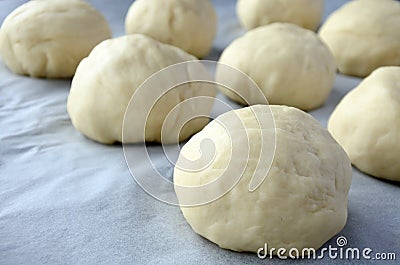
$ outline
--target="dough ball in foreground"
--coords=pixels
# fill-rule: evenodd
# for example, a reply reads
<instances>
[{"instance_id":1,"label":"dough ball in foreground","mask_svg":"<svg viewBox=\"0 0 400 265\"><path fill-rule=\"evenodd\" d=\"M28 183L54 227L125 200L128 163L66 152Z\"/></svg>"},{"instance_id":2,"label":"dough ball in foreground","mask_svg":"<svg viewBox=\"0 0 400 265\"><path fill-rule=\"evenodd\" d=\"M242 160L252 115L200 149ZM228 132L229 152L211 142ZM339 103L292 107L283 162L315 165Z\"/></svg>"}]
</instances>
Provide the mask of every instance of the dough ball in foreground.
<instances>
[{"instance_id":1,"label":"dough ball in foreground","mask_svg":"<svg viewBox=\"0 0 400 265\"><path fill-rule=\"evenodd\" d=\"M400 151L400 67L381 67L375 71L368 77L357 87L344 97L344 99L340 102L331 116L327 127L334 137L343 147L346 151L354 165L362 171L373 176L395 181L400 181L400 165L399 161Z\"/></svg>"},{"instance_id":2,"label":"dough ball in foreground","mask_svg":"<svg viewBox=\"0 0 400 265\"><path fill-rule=\"evenodd\" d=\"M165 76L148 90L141 90L141 98L133 107L137 110L144 110L149 105L154 107L150 113L139 113L129 125L129 134L122 139L122 129L125 112L133 94L142 83L153 74L173 64L195 60L193 56L176 47L161 43L149 37L139 34L135 34L105 41L96 46L87 58L81 62L73 79L67 105L68 112L73 124L77 129L88 137L96 141L107 144L118 142L133 143L146 141L151 142L161 142L161 130L164 129L163 143L175 143L180 140L184 140L204 127L209 122L208 118L193 119L182 129L171 124L163 124L164 120L174 107L187 99L199 96L208 96L213 97L216 93L209 90L205 91L200 85L192 84L183 85L170 91L164 95L161 89L163 83L179 84L174 79L183 79L178 76ZM212 104L191 103L185 107L179 108L179 112L174 114L172 120L177 124L188 116L194 117L196 113L205 113L212 108ZM146 102L154 94L161 97L159 101L153 102ZM147 118L146 126L133 123ZM190 71L185 71L188 81L191 75ZM145 139L142 138L143 126L146 130Z\"/></svg>"},{"instance_id":3,"label":"dough ball in foreground","mask_svg":"<svg viewBox=\"0 0 400 265\"><path fill-rule=\"evenodd\" d=\"M136 0L131 6L126 17L125 23L126 33L129 34L139 33L147 35L161 42L176 46L199 58L203 58L210 52L217 30L217 16L213 6L208 0Z\"/></svg>"},{"instance_id":4,"label":"dough ball in foreground","mask_svg":"<svg viewBox=\"0 0 400 265\"><path fill-rule=\"evenodd\" d=\"M289 0L239 0L237 3L237 13L241 22L246 29L251 29L276 22L283 22L292 23L311 30L316 30L320 24L324 10L324 0L295 0L297 1Z\"/></svg>"},{"instance_id":5,"label":"dough ball in foreground","mask_svg":"<svg viewBox=\"0 0 400 265\"><path fill-rule=\"evenodd\" d=\"M400 66L400 2L392 0L356 0L350 2L335 12L330 16L322 27L319 34L333 52L339 71L345 74L363 77L368 75L377 68L383 66Z\"/></svg>"},{"instance_id":6,"label":"dough ball in foreground","mask_svg":"<svg viewBox=\"0 0 400 265\"><path fill-rule=\"evenodd\" d=\"M251 30L228 46L222 54L219 62L232 66L242 71L253 79L261 89L270 104L286 105L295 107L305 110L310 110L321 106L328 97L331 91L336 73L336 67L333 56L325 45L314 32L299 27L293 24L283 23L276 23ZM243 87L238 93L251 104L264 103L253 95L247 89L245 84L235 84L234 81L230 81L233 87ZM230 98L242 104L246 105L245 101L233 93L225 89L220 89ZM233 78L217 71L217 80L225 83Z\"/></svg>"},{"instance_id":7,"label":"dough ball in foreground","mask_svg":"<svg viewBox=\"0 0 400 265\"><path fill-rule=\"evenodd\" d=\"M12 12L5 20L0 30L0 54L5 64L15 73L35 77L60 78L65 78L73 76L80 61L87 56L94 47L102 41L111 37L111 33L108 25L104 17L94 8L86 2L81 0L33 0L22 5Z\"/></svg>"},{"instance_id":8,"label":"dough ball in foreground","mask_svg":"<svg viewBox=\"0 0 400 265\"><path fill-rule=\"evenodd\" d=\"M234 188L222 197L210 203L192 207L181 207L184 216L195 232L226 249L255 252L267 243L269 248L296 248L300 250L307 247L319 248L344 227L347 217L348 192L351 184L352 170L349 159L344 151L324 128L311 116L295 108L283 106L270 106L275 121L276 131L264 129L260 132L255 116L268 115L269 107L265 105L258 105L225 113L212 122L192 138L182 149L177 165L183 157L197 163L200 145L206 138L215 144L215 158L209 166L197 172L191 172L175 167L174 176L174 185L187 186L198 186L213 182L231 166L234 172L242 172L241 168L235 168L244 158L248 162L241 179ZM234 129L228 133L221 124L228 124L237 116L242 120L249 138L250 148L250 158L238 156L229 157L232 151L230 133L235 136L238 132ZM263 171L268 166L261 161L257 167L259 146L266 144L274 132L276 137L276 151L269 173L262 184L254 192L249 192L250 179L259 171ZM185 199L175 186L179 202ZM240 148L246 151L247 145Z\"/></svg>"}]
</instances>

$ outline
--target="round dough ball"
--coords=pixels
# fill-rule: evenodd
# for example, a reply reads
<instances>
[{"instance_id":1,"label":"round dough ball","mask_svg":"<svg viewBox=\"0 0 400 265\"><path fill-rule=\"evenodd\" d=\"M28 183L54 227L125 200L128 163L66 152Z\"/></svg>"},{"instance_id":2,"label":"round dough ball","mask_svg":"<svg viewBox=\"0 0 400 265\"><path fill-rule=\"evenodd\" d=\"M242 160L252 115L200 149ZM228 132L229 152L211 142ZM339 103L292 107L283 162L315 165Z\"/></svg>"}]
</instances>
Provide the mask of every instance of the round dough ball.
<instances>
[{"instance_id":1,"label":"round dough ball","mask_svg":"<svg viewBox=\"0 0 400 265\"><path fill-rule=\"evenodd\" d=\"M343 147L346 151L354 165L362 171L373 176L390 180L400 181L400 165L399 161L400 151L400 140L399 142L400 131L400 67L383 67L376 70L357 87L344 97L330 117L328 128L334 137Z\"/></svg>"},{"instance_id":2,"label":"round dough ball","mask_svg":"<svg viewBox=\"0 0 400 265\"><path fill-rule=\"evenodd\" d=\"M241 22L246 29L251 29L276 22L283 22L292 23L311 30L316 30L320 24L324 10L324 0L295 0L297 1L289 0L238 0L237 5L237 13Z\"/></svg>"},{"instance_id":3,"label":"round dough ball","mask_svg":"<svg viewBox=\"0 0 400 265\"><path fill-rule=\"evenodd\" d=\"M125 26L127 34L141 33L149 36L161 42L176 46L199 58L203 58L210 52L217 30L217 16L213 6L208 0L136 0L131 6L126 17Z\"/></svg>"},{"instance_id":4,"label":"round dough ball","mask_svg":"<svg viewBox=\"0 0 400 265\"><path fill-rule=\"evenodd\" d=\"M115 142L134 143L146 141L153 142L176 143L178 139L183 140L200 130L209 122L208 118L195 119L188 122L182 130L169 125L171 132L163 132L163 140L160 135L164 125L163 122L172 109L187 99L199 96L215 96L209 92L204 92L199 85L194 84L184 85L167 93L157 102L146 102L147 94L143 94L145 99L136 103L135 109L144 110L148 104L154 106L150 113L145 113L136 119L138 120L147 118L145 138L143 140L142 133L144 128L132 123L130 133L122 139L122 133L124 116L130 100L137 89L148 78L155 73L173 64L195 60L195 57L176 47L161 43L149 37L139 34L136 34L104 41L94 48L88 57L81 61L73 79L67 105L68 112L73 124L77 129L88 137L96 141L107 144L111 144ZM176 124L187 116L193 117L198 112L205 113L204 108L211 109L207 104L201 105L194 103L181 108L179 113L174 116ZM161 85L155 85L151 91L141 91L145 93L163 95L160 91ZM170 80L159 80L158 84L166 82L173 83L175 77L171 75Z\"/></svg>"},{"instance_id":5,"label":"round dough ball","mask_svg":"<svg viewBox=\"0 0 400 265\"><path fill-rule=\"evenodd\" d=\"M5 64L15 73L35 77L60 78L65 78L73 76L80 61L87 56L94 47L102 41L111 37L111 33L108 25L104 17L94 8L84 1L78 0L33 0L22 5L12 12L5 20L0 30L0 54Z\"/></svg>"},{"instance_id":6,"label":"round dough ball","mask_svg":"<svg viewBox=\"0 0 400 265\"><path fill-rule=\"evenodd\" d=\"M226 249L255 252L267 243L269 248L296 248L300 250L311 247L317 249L344 227L347 217L348 192L351 184L352 170L349 159L344 151L324 128L311 116L295 108L283 106L270 106L275 122L276 130L269 131L263 128L262 137L256 137L261 134L256 116L268 115L269 107L265 105L257 105L224 114L208 125L182 148L177 164L182 157L197 162L196 157L201 142L205 139L211 140L215 145L215 158L209 166L197 172L186 171L176 167L174 173L174 184L182 186L201 186L216 180L227 168L229 163L236 173L242 172L241 168L234 168L243 159L247 159L248 163L240 180L228 193L216 200L200 206L188 207L181 207L184 216L195 232ZM258 147L265 144L271 133L275 133L276 145L275 155L270 169L263 183L254 192L249 192L249 182L255 172L267 166L262 161L258 164ZM240 130L246 130L250 144L249 159L230 155L232 151L230 133L235 133L235 129L228 133L221 124L229 124L236 115L246 124ZM185 199L177 191L178 201ZM243 151L248 147L242 146Z\"/></svg>"},{"instance_id":7,"label":"round dough ball","mask_svg":"<svg viewBox=\"0 0 400 265\"><path fill-rule=\"evenodd\" d=\"M322 27L319 34L329 47L333 53L340 72L350 75L365 77L380 66L400 66L400 2L391 0L354 0L345 5L331 15Z\"/></svg>"},{"instance_id":8,"label":"round dough ball","mask_svg":"<svg viewBox=\"0 0 400 265\"><path fill-rule=\"evenodd\" d=\"M227 47L222 54L219 62L235 67L251 77L255 81L271 104L287 105L306 110L314 109L322 105L328 97L331 91L336 73L336 67L333 56L325 45L314 32L299 27L293 24L283 23L275 23L270 25L259 27L250 31ZM245 85L234 85L244 88L237 92L251 104L261 104L260 100L248 92ZM230 98L246 106L246 102L236 95L224 89L220 90ZM232 78L222 76L217 73L217 81Z\"/></svg>"}]
</instances>

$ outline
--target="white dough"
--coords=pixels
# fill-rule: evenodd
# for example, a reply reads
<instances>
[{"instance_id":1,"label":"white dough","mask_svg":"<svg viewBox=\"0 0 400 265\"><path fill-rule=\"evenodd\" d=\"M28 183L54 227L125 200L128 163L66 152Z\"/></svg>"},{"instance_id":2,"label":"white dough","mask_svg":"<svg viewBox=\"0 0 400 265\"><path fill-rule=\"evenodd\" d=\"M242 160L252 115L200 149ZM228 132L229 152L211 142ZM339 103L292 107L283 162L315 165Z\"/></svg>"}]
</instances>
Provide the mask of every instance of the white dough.
<instances>
[{"instance_id":1,"label":"white dough","mask_svg":"<svg viewBox=\"0 0 400 265\"><path fill-rule=\"evenodd\" d=\"M292 23L311 30L316 30L320 23L324 10L324 0L249 0L238 0L237 5L237 13L240 20L246 29L251 29L276 22L283 22Z\"/></svg>"},{"instance_id":2,"label":"white dough","mask_svg":"<svg viewBox=\"0 0 400 265\"><path fill-rule=\"evenodd\" d=\"M131 6L126 17L125 23L126 33L129 34L139 33L147 35L161 42L176 46L199 58L203 58L210 52L217 30L217 17L216 12L209 0L136 0Z\"/></svg>"},{"instance_id":3,"label":"white dough","mask_svg":"<svg viewBox=\"0 0 400 265\"><path fill-rule=\"evenodd\" d=\"M392 0L355 0L349 2L330 16L322 27L319 34L329 47L333 53L340 71L345 74L363 77L368 75L380 66L400 66L400 2Z\"/></svg>"},{"instance_id":4,"label":"white dough","mask_svg":"<svg viewBox=\"0 0 400 265\"><path fill-rule=\"evenodd\" d=\"M12 12L5 20L0 30L0 54L5 64L15 73L34 77L65 78L73 76L80 61L87 56L94 47L102 41L111 37L111 33L108 25L104 17L94 8L86 2L81 0L32 0L22 5Z\"/></svg>"},{"instance_id":5,"label":"white dough","mask_svg":"<svg viewBox=\"0 0 400 265\"><path fill-rule=\"evenodd\" d=\"M238 174L243 171L238 166L244 158L248 162L241 179L235 187L222 197L210 203L193 207L181 207L184 216L195 232L226 249L255 252L267 243L269 248L278 248L283 247L288 250L294 247L300 249L313 247L317 249L344 227L347 217L348 192L351 184L352 171L349 159L344 151L324 128L311 116L295 108L283 106L270 106L275 122L276 130L265 129L261 130L255 117L261 117L269 114L269 107L265 105L257 105L226 113L220 116L192 138L182 149L177 165L183 157L197 163L200 145L205 139L210 140L215 144L215 158L209 166L197 172L191 172L175 167L174 176L175 185L194 187L207 184L217 179L229 166ZM257 171L262 171L269 165L262 160L257 168L259 147L269 141L271 134L276 134L276 146L275 155L269 172L263 183L254 192L249 192L249 181ZM238 130L247 132L250 145L250 157L232 156L232 144L246 142L229 137L238 135ZM246 127L225 130L223 125L229 124L237 115ZM175 186L179 202L186 200ZM248 146L239 146L241 150L246 150Z\"/></svg>"},{"instance_id":6,"label":"white dough","mask_svg":"<svg viewBox=\"0 0 400 265\"><path fill-rule=\"evenodd\" d=\"M128 125L130 134L122 139L122 130L124 115L131 97L144 81L152 75L168 66L178 63L195 60L193 56L176 47L161 43L149 37L139 34L135 34L105 41L96 46L87 58L81 62L73 79L68 100L67 108L73 124L77 129L90 138L99 142L109 144L116 142L133 143L146 141L172 143L185 139L203 128L208 122L208 118L201 118L190 121L182 131L174 125L184 125L179 122L188 116L193 116L197 113L208 113L213 105L194 103L180 109L172 119L175 123L163 124L166 116L176 105L189 98L200 96L215 96L209 91L204 92L199 85L191 84L179 87L162 96L161 83L173 83L175 76L166 76L148 90L144 91L141 100L136 102L134 108L143 111L133 118ZM143 120L147 118L145 140L142 134L145 125L134 125L134 120ZM147 102L148 98L155 94L163 97L158 102ZM154 106L150 114L143 112L147 105ZM168 130L162 140L161 133L163 126ZM190 72L186 71L188 76L190 80Z\"/></svg>"},{"instance_id":7,"label":"white dough","mask_svg":"<svg viewBox=\"0 0 400 265\"><path fill-rule=\"evenodd\" d=\"M305 110L313 109L322 105L328 97L331 91L336 73L336 68L333 56L325 45L314 32L299 27L293 24L283 23L275 23L270 25L259 27L250 31L229 45L222 54L219 62L232 66L242 71L254 80L263 92L270 104L288 105ZM243 87L239 92L250 104L262 104L261 99L255 97L247 90L245 85L236 85L233 87ZM246 103L232 93L222 89L224 93L234 100L246 105ZM232 79L222 76L217 74L217 80Z\"/></svg>"},{"instance_id":8,"label":"white dough","mask_svg":"<svg viewBox=\"0 0 400 265\"><path fill-rule=\"evenodd\" d=\"M376 70L357 87L344 97L331 116L328 125L329 130L335 138L344 148L355 166L364 172L373 176L396 181L400 181L400 165L399 161L400 153L400 67L381 67Z\"/></svg>"}]
</instances>

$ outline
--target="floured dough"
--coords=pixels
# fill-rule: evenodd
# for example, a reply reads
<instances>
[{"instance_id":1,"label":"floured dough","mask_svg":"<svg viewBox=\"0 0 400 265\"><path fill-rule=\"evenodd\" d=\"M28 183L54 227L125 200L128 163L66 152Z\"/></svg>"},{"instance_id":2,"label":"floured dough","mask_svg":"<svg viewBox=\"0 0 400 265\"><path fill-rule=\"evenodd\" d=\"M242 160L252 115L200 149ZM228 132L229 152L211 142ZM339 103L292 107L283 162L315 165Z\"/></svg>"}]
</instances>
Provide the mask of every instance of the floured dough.
<instances>
[{"instance_id":1,"label":"floured dough","mask_svg":"<svg viewBox=\"0 0 400 265\"><path fill-rule=\"evenodd\" d=\"M355 0L348 3L331 15L323 26L320 31L320 35L332 51L335 57L339 70L345 74L363 77L368 75L377 68L381 66L400 66L400 2L392 0Z\"/></svg>"},{"instance_id":2,"label":"floured dough","mask_svg":"<svg viewBox=\"0 0 400 265\"><path fill-rule=\"evenodd\" d=\"M400 67L381 67L376 70L357 87L344 97L331 116L328 125L329 130L335 138L345 149L354 165L366 173L377 177L396 181L400 181L400 165L399 161L400 151Z\"/></svg>"},{"instance_id":3,"label":"floured dough","mask_svg":"<svg viewBox=\"0 0 400 265\"><path fill-rule=\"evenodd\" d=\"M283 22L292 23L311 30L316 30L320 23L324 10L324 0L298 0L294 1L292 0L238 0L237 5L237 13L241 22L245 27L247 29L251 29L276 22Z\"/></svg>"},{"instance_id":4,"label":"floured dough","mask_svg":"<svg viewBox=\"0 0 400 265\"><path fill-rule=\"evenodd\" d=\"M279 104L291 106L306 110L314 109L322 105L328 97L331 91L336 73L336 67L333 56L325 45L314 32L299 27L293 24L283 23L275 23L270 25L259 27L250 31L229 45L222 54L219 62L235 67L251 77L258 85L266 97L270 104ZM257 98L247 90L245 85L234 85L243 88L238 92L248 101L247 103L234 94L222 88L222 92L234 100L246 105L261 103L261 99ZM229 76L226 77L217 73L217 81L233 78Z\"/></svg>"},{"instance_id":5,"label":"floured dough","mask_svg":"<svg viewBox=\"0 0 400 265\"><path fill-rule=\"evenodd\" d=\"M217 17L216 12L209 0L136 0L130 8L126 17L125 24L127 34L141 33L152 37L162 42L176 46L199 58L205 57L209 52L212 46L217 30Z\"/></svg>"},{"instance_id":6,"label":"floured dough","mask_svg":"<svg viewBox=\"0 0 400 265\"><path fill-rule=\"evenodd\" d=\"M300 250L312 247L317 249L342 229L346 222L347 216L348 193L351 183L352 171L349 159L344 151L324 128L311 116L295 108L283 106L270 106L276 125L276 149L271 168L263 183L254 192L249 192L250 179L258 172L263 172L268 165L264 160L257 166L260 146L265 145L275 131L263 127L261 131L255 116L268 115L269 107L265 105L258 105L224 113L197 134L183 147L174 172L175 191L181 204L191 193L181 193L177 186L200 186L214 181L229 169L238 174L243 170L237 166L244 160L248 162L241 179L235 187L222 197L210 203L192 207L181 207L184 216L195 232L224 248L239 251L248 251L255 252L267 243L269 248L296 248ZM200 150L201 143L207 139L215 144L215 158L208 166L198 171L188 171L179 167L182 159L192 160L194 164L202 162ZM244 130L248 133L249 159L245 155L248 145L239 146L243 155L232 156L232 145L247 142L234 137ZM223 125L231 123L235 117L239 117L245 126L226 130ZM223 185L216 187L223 193Z\"/></svg>"},{"instance_id":7,"label":"floured dough","mask_svg":"<svg viewBox=\"0 0 400 265\"><path fill-rule=\"evenodd\" d=\"M139 34L135 34L105 41L96 46L87 58L81 62L73 79L67 105L68 112L74 126L85 135L98 142L109 144L116 142L122 142L122 132L124 115L132 95L144 81L152 75L168 66L178 63L194 60L193 56L176 47L161 43L149 37ZM191 120L181 131L181 120L189 116L193 117L198 113L206 113L210 111L212 104L191 103L179 109L168 124L164 124L164 120L174 107L187 99L199 96L208 96L213 97L215 92L204 91L200 85L188 84L172 90L165 95L161 89L163 83L171 83L180 76L166 75L153 86L142 92L142 98L135 102L134 109L139 111L137 115L131 119L127 125L129 134L124 137L124 143L135 143L143 141L173 143L187 138L203 128L209 122L208 118L202 118ZM161 96L159 101L148 102L151 95ZM146 125L142 124L136 125L135 121L148 119ZM150 104L152 108L151 112L147 113L143 110ZM182 73L187 75L189 80L191 75L189 70ZM166 130L163 139L161 137L162 128ZM146 129L144 138L141 133Z\"/></svg>"},{"instance_id":8,"label":"floured dough","mask_svg":"<svg viewBox=\"0 0 400 265\"><path fill-rule=\"evenodd\" d=\"M86 2L81 0L33 0L22 5L12 12L5 20L0 30L0 54L5 64L15 73L35 77L64 78L73 76L80 61L89 54L92 49L100 42L111 37L111 33L108 25L104 17L94 8Z\"/></svg>"}]
</instances>

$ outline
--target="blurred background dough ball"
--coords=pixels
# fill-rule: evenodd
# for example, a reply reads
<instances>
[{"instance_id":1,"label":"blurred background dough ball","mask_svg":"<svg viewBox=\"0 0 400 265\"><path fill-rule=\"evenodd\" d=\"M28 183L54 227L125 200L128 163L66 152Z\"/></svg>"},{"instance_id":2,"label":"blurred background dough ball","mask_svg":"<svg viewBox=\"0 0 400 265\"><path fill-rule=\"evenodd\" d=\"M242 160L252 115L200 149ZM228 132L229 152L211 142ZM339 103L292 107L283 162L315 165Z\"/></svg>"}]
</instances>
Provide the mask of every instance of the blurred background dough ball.
<instances>
[{"instance_id":1,"label":"blurred background dough ball","mask_svg":"<svg viewBox=\"0 0 400 265\"><path fill-rule=\"evenodd\" d=\"M292 23L311 30L316 30L320 24L324 10L324 0L238 0L237 5L237 13L241 22L246 29L251 29L276 22L283 22Z\"/></svg>"},{"instance_id":2,"label":"blurred background dough ball","mask_svg":"<svg viewBox=\"0 0 400 265\"><path fill-rule=\"evenodd\" d=\"M35 77L60 78L65 78L73 76L80 61L89 54L92 49L100 42L111 37L111 33L108 25L104 17L93 7L83 0L34 0L22 5L12 12L5 20L0 30L0 54L5 64L15 73Z\"/></svg>"},{"instance_id":3,"label":"blurred background dough ball","mask_svg":"<svg viewBox=\"0 0 400 265\"><path fill-rule=\"evenodd\" d=\"M269 249L276 248L296 248L301 252L305 248L319 248L344 227L347 217L348 194L352 177L352 169L349 159L344 151L328 132L311 116L304 112L294 108L283 106L274 106L258 105L229 112L220 116L188 141L183 147L174 171L175 190L184 216L195 232L226 249L255 252L267 243ZM187 192L176 185L195 188L203 185L210 188L197 196L203 198L205 193L219 192L220 197L213 201L195 206L185 207L195 192ZM207 140L214 142L215 148L214 160L205 167L201 166L205 160L199 154L202 143ZM259 155L266 150L260 146L271 146L269 141L276 141L275 155L271 164L265 162ZM276 129L258 125L263 116L268 116L271 111L274 118ZM250 193L249 185L254 176L262 174L266 177L258 188ZM223 176L226 171L237 173L240 178L235 186L226 193L225 189L230 178L232 183L236 183L235 177L230 174ZM202 170L189 170L181 165L184 160L194 161L190 167ZM242 121L229 130L225 129L238 118ZM240 155L236 155L233 146L242 151ZM212 188L206 184L219 182ZM275 139L269 135L275 134Z\"/></svg>"},{"instance_id":4,"label":"blurred background dough ball","mask_svg":"<svg viewBox=\"0 0 400 265\"><path fill-rule=\"evenodd\" d=\"M332 114L327 127L334 137L343 147L346 151L354 165L362 171L373 176L395 181L400 181L400 165L399 161L400 153L400 67L391 66L378 68L357 87L344 97Z\"/></svg>"},{"instance_id":5,"label":"blurred background dough ball","mask_svg":"<svg viewBox=\"0 0 400 265\"><path fill-rule=\"evenodd\" d=\"M191 80L190 76L198 73L203 68L196 68L192 71L183 69L182 74L186 76L163 75L164 79L156 80L156 84L147 90L142 89L140 100L135 102L134 108L138 111L136 116L129 120L128 129L124 133L129 133L122 138L124 115L132 96L145 80L157 72L171 65L187 61L194 61L195 57L176 47L161 43L140 33L104 41L94 48L88 57L82 60L72 81L67 107L72 123L78 130L88 137L96 141L107 144L111 144L115 142L136 143L145 141L152 142L175 143L184 140L201 129L208 123L209 119L205 117L191 120L181 130L182 120L189 116L194 117L198 113L206 113L211 110L212 104L191 103L180 108L171 119L175 124L164 124L165 119L172 109L187 99L199 96L215 97L215 92L205 91L200 84L185 84L166 93L162 90L162 83L177 84L176 80ZM148 102L153 94L161 97L153 102ZM145 114L145 110L150 104L151 112ZM165 138L161 138L162 129L168 130L163 132Z\"/></svg>"},{"instance_id":6,"label":"blurred background dough ball","mask_svg":"<svg viewBox=\"0 0 400 265\"><path fill-rule=\"evenodd\" d=\"M305 110L313 109L322 105L328 97L331 91L336 73L336 66L332 54L316 33L293 24L285 23L275 23L257 28L248 32L243 36L234 41L223 51L219 62L237 68L252 78L262 91L270 104L285 105L296 107ZM246 84L236 84L234 77L224 75L223 71L217 71L217 81L224 84L230 81L231 87L235 87L240 96L226 89L221 88L222 92L232 99L244 105L263 104L262 100L253 95Z\"/></svg>"},{"instance_id":7,"label":"blurred background dough ball","mask_svg":"<svg viewBox=\"0 0 400 265\"><path fill-rule=\"evenodd\" d=\"M337 63L339 71L345 74L363 77L368 75L377 68L381 66L400 66L400 2L392 0L355 0L349 2L330 16L322 27L319 34L329 47L333 53Z\"/></svg>"},{"instance_id":8,"label":"blurred background dough ball","mask_svg":"<svg viewBox=\"0 0 400 265\"><path fill-rule=\"evenodd\" d=\"M149 36L161 42L176 46L199 58L203 58L210 52L217 30L217 17L216 12L212 4L207 0L136 0L129 9L125 22L126 34L142 33Z\"/></svg>"}]
</instances>

